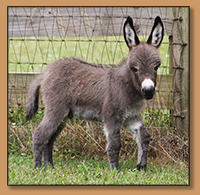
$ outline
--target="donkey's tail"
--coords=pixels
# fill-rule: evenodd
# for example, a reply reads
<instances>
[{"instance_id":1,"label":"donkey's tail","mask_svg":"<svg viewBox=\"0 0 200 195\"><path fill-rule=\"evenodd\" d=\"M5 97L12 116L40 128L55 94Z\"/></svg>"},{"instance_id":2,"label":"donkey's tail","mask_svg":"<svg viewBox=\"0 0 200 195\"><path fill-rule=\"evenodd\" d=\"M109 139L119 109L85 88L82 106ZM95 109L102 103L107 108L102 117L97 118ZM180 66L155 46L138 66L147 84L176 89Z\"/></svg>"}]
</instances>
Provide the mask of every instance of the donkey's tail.
<instances>
[{"instance_id":1,"label":"donkey's tail","mask_svg":"<svg viewBox=\"0 0 200 195\"><path fill-rule=\"evenodd\" d=\"M28 99L26 107L26 119L29 120L31 119L33 115L37 112L38 108L39 94L39 89L41 84L42 76L44 74L40 74L42 75L37 76L33 81L28 92Z\"/></svg>"}]
</instances>

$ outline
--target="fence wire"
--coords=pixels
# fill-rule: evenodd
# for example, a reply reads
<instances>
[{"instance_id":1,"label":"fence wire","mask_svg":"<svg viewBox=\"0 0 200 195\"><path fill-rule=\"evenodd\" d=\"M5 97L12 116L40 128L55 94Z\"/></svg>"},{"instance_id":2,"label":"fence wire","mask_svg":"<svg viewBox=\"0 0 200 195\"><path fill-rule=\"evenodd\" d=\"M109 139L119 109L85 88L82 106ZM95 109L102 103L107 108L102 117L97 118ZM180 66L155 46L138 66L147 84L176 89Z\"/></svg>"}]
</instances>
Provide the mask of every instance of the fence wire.
<instances>
[{"instance_id":1,"label":"fence wire","mask_svg":"<svg viewBox=\"0 0 200 195\"><path fill-rule=\"evenodd\" d=\"M179 24L184 18L177 12L177 8L169 7L8 7L8 57L9 91L9 107L13 108L18 107L24 107L26 103L26 95L30 83L35 76L40 73L52 62L59 59L73 56L96 64L115 65L119 64L129 53L123 38L123 25L127 15L132 16L137 33L141 40L146 40L151 31L154 19L158 14L163 22L165 30L165 36L162 44L160 48L160 52L162 59L162 64L158 73L158 85L156 89L157 92L154 98L146 103L143 111L143 115L146 120L155 127L161 126L164 128L169 126L175 128L176 124L175 118L184 118L184 115L178 106L176 106L182 93L181 89L177 85L177 72L184 71L184 68L177 57L177 50L183 50L187 43L182 37L182 33ZM40 98L40 106L44 106ZM171 37L180 37L175 40ZM173 29L177 25L176 31Z\"/></svg>"}]
</instances>

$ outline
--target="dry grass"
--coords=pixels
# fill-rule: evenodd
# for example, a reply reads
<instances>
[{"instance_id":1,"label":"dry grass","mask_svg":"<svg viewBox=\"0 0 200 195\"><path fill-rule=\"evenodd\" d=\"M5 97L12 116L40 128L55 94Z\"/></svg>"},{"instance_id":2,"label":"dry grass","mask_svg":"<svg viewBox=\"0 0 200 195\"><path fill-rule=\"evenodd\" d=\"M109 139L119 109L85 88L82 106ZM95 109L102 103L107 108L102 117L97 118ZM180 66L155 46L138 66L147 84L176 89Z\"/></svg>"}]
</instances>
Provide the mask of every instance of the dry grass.
<instances>
[{"instance_id":1,"label":"dry grass","mask_svg":"<svg viewBox=\"0 0 200 195\"><path fill-rule=\"evenodd\" d=\"M81 120L74 118L69 121L64 129L60 135L57 139L54 145L54 152L56 156L63 155L69 158L75 158L87 155L91 158L96 155L103 158L106 154L105 148L106 146L106 139L104 134L102 130L103 128L103 124L98 122L94 122ZM168 130L165 134L161 134L162 130L161 126L157 127L155 125L148 116L148 120L144 121L149 129L151 136L151 140L149 148L148 156L154 158L154 159L161 156L165 156L174 162L184 162L189 166L189 149L188 138L182 137L170 132L170 127L166 128L166 123L164 128ZM17 112L10 109L9 111L8 132L9 130L8 145L8 149L9 153L16 153L32 155L32 135L35 129L42 119L43 115L43 110L38 111L38 115L33 120L29 121L25 121L24 111L19 109ZM131 155L137 156L137 146L136 141L132 139L131 135L123 128L121 131L121 141L122 145L120 153L120 156L127 158Z\"/></svg>"}]
</instances>

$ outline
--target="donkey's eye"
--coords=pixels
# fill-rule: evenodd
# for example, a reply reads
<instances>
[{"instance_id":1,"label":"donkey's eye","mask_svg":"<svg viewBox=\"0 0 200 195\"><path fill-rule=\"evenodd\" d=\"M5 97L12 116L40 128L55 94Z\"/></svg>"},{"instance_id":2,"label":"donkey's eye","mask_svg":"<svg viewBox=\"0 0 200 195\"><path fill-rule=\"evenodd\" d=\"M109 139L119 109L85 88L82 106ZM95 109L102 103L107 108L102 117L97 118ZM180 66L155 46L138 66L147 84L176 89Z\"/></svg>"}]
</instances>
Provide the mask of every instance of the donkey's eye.
<instances>
[{"instance_id":1,"label":"donkey's eye","mask_svg":"<svg viewBox=\"0 0 200 195\"><path fill-rule=\"evenodd\" d=\"M156 71L157 71L160 65L160 64L154 67L155 72Z\"/></svg>"},{"instance_id":2,"label":"donkey's eye","mask_svg":"<svg viewBox=\"0 0 200 195\"><path fill-rule=\"evenodd\" d=\"M134 67L131 67L131 70L135 73L139 72L138 71L138 69Z\"/></svg>"}]
</instances>

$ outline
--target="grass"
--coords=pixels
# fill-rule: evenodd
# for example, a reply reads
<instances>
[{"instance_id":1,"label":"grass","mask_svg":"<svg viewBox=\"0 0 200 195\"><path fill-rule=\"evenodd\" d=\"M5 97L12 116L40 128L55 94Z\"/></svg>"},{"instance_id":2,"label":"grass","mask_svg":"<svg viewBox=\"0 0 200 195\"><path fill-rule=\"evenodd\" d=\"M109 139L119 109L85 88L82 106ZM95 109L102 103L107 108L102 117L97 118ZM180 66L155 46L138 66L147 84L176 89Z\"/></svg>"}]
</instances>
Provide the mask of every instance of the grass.
<instances>
[{"instance_id":1,"label":"grass","mask_svg":"<svg viewBox=\"0 0 200 195\"><path fill-rule=\"evenodd\" d=\"M110 171L107 156L105 150L106 141L102 129L102 125L99 123L89 122L75 119L71 119L54 144L53 156L55 169L48 168L46 171L33 169L32 137L33 131L40 122L44 114L43 110L39 109L37 116L30 121L27 122L24 118L24 111L20 109L18 110L13 110L9 107L9 113L8 118L9 122L8 141L8 184L11 185L189 185L189 170L186 164L182 162L181 157L178 156L179 160L174 161L165 153L160 151L160 145L156 144L154 147L154 153L149 152L148 163L148 167L146 172L142 171L138 172L135 168L137 163L137 145L135 140L133 140L125 130L121 130L121 140L122 146L120 154L120 160L119 162L121 171L118 175L115 171ZM175 154L177 152L176 148L172 148ZM174 140L170 140L170 143L174 144ZM171 155L166 148L164 149ZM157 152L156 156L152 155ZM148 121L151 122L151 117Z\"/></svg>"},{"instance_id":2,"label":"grass","mask_svg":"<svg viewBox=\"0 0 200 195\"><path fill-rule=\"evenodd\" d=\"M115 170L110 172L108 160L105 156L101 159L97 159L100 157L89 158L88 156L68 160L64 156L60 156L54 159L55 168L53 169L49 167L46 171L37 169L33 170L32 156L23 156L11 154L9 156L8 163L9 167L8 172L8 185L189 185L189 172L187 167L183 163L177 164L169 162L165 159L148 159L148 167L146 172L142 171L137 171L135 168L136 164L136 160L135 156L130 156L127 159L122 157L119 162L121 169L120 174Z\"/></svg>"},{"instance_id":3,"label":"grass","mask_svg":"<svg viewBox=\"0 0 200 195\"><path fill-rule=\"evenodd\" d=\"M108 36L106 37L78 37L80 38L72 37L27 37L23 40L17 37L13 37L8 43L8 62L9 60L8 69L9 72L42 72L46 65L56 60L68 57L77 57L93 63L100 64L119 64L128 54L128 49L124 41L123 36ZM161 56L162 60L162 64L158 71L158 73L166 74L170 72L168 68L162 68L162 66L169 66L168 56L168 44L162 44L159 49ZM168 38L169 37L165 36L163 42L168 43ZM141 40L145 40L148 38L140 37Z\"/></svg>"}]
</instances>

